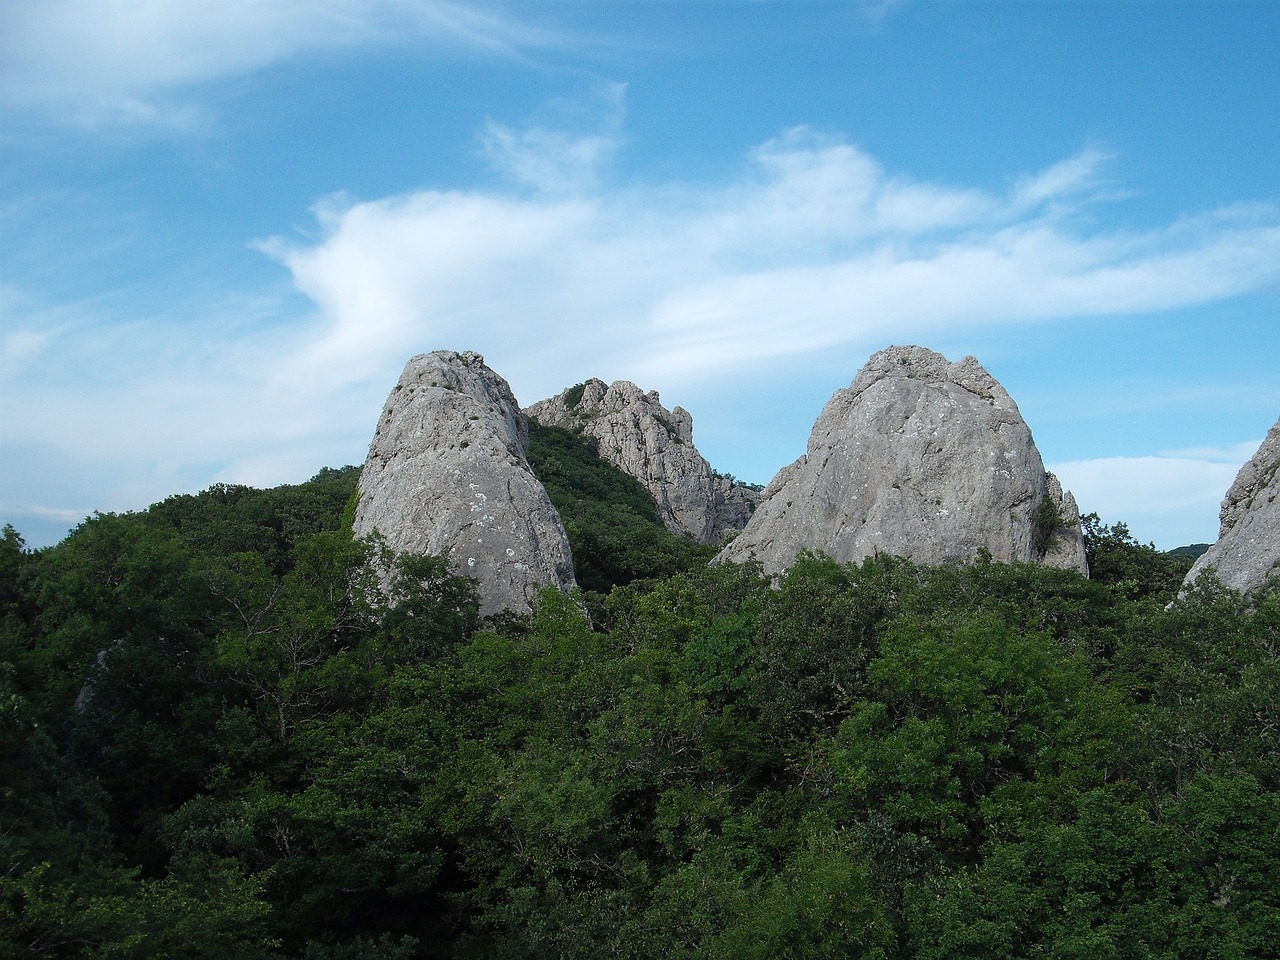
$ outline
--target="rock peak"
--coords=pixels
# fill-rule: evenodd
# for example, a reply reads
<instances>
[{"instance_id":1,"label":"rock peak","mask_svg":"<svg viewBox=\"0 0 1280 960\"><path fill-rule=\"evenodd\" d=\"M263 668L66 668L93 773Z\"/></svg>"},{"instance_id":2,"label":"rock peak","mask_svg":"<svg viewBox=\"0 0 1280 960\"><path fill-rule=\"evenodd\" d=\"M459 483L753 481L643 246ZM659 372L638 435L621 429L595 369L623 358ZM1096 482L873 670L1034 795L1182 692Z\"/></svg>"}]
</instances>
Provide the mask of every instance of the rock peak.
<instances>
[{"instance_id":1,"label":"rock peak","mask_svg":"<svg viewBox=\"0 0 1280 960\"><path fill-rule=\"evenodd\" d=\"M656 503L659 517L670 531L702 543L720 543L728 532L742 529L757 499L756 492L717 475L693 445L693 417L679 405L669 410L662 405L657 391L644 391L630 381L619 380L608 385L596 377L527 408L526 414L543 425L568 428L594 439L600 456L645 485Z\"/></svg>"},{"instance_id":2,"label":"rock peak","mask_svg":"<svg viewBox=\"0 0 1280 960\"><path fill-rule=\"evenodd\" d=\"M398 552L433 553L448 552L454 571L478 579L482 614L504 610L527 611L537 590L550 584L565 590L574 584L570 550L564 528L541 483L533 475L528 464L528 424L505 380L485 365L484 358L476 352L437 351L412 357L384 405L360 479L354 531L358 537L377 532Z\"/></svg>"},{"instance_id":3,"label":"rock peak","mask_svg":"<svg viewBox=\"0 0 1280 960\"><path fill-rule=\"evenodd\" d=\"M1280 429L1278 420L1251 459L1241 468L1221 504L1219 540L1195 562L1184 581L1185 590L1208 568L1213 568L1224 585L1245 594L1260 586L1270 577L1280 573Z\"/></svg>"},{"instance_id":4,"label":"rock peak","mask_svg":"<svg viewBox=\"0 0 1280 960\"><path fill-rule=\"evenodd\" d=\"M1036 562L1086 571L1077 505L1045 467L1014 401L997 381L972 356L953 363L940 354L919 346L894 346L873 355L847 388L836 391L814 426L804 457L782 470L766 490L762 504L743 531L716 559L738 561L755 556L774 574L791 565L799 549L819 550L842 562L859 561L879 551L926 563L975 559L982 551L1003 562Z\"/></svg>"},{"instance_id":5,"label":"rock peak","mask_svg":"<svg viewBox=\"0 0 1280 960\"><path fill-rule=\"evenodd\" d=\"M1020 418L1017 406L998 381L987 372L975 357L967 356L953 363L941 354L924 347L912 345L890 346L874 354L859 372L849 389L856 396L876 383L889 379L909 379L932 385L953 384L1000 409L1007 410Z\"/></svg>"}]
</instances>

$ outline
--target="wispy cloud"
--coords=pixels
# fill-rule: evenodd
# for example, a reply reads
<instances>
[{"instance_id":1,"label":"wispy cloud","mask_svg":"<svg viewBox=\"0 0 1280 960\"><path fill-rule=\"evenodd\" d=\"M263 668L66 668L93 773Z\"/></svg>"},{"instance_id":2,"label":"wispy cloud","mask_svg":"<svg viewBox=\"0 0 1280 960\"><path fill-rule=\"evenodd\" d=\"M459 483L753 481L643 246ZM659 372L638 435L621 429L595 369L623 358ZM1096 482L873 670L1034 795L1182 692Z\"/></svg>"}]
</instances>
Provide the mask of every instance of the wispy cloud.
<instances>
[{"instance_id":1,"label":"wispy cloud","mask_svg":"<svg viewBox=\"0 0 1280 960\"><path fill-rule=\"evenodd\" d=\"M1083 512L1097 512L1106 524L1123 520L1141 541L1153 541L1163 550L1194 542L1213 542L1217 537L1217 518L1221 502L1243 463L1253 455L1262 440L1257 440L1224 449L1202 449L1172 452L1156 456L1103 458L1056 463L1049 467L1073 494Z\"/></svg>"},{"instance_id":2,"label":"wispy cloud","mask_svg":"<svg viewBox=\"0 0 1280 960\"><path fill-rule=\"evenodd\" d=\"M509 57L564 44L565 36L506 15L491 5L443 0L222 0L216 3L192 3L185 0L5 0L0 5L0 105L41 111L58 119L91 128L164 127L186 133L207 123L205 108L183 96L194 85L243 75L292 58L361 47L415 43Z\"/></svg>"},{"instance_id":3,"label":"wispy cloud","mask_svg":"<svg viewBox=\"0 0 1280 960\"><path fill-rule=\"evenodd\" d=\"M4 333L0 338L0 375L9 373L37 354L50 337L50 332L27 328Z\"/></svg>"},{"instance_id":4,"label":"wispy cloud","mask_svg":"<svg viewBox=\"0 0 1280 960\"><path fill-rule=\"evenodd\" d=\"M1047 169L1019 179L1013 188L1013 198L1020 207L1031 208L1049 201L1060 201L1065 197L1076 196L1098 185L1101 170L1107 161L1113 159L1111 154L1095 148L1088 148L1073 156L1052 165Z\"/></svg>"},{"instance_id":5,"label":"wispy cloud","mask_svg":"<svg viewBox=\"0 0 1280 960\"><path fill-rule=\"evenodd\" d=\"M1256 453L1262 441L1258 439L1245 441L1237 444L1222 447L1206 446L1163 451L1156 455L1161 458L1172 459L1189 459L1212 463L1224 464L1238 468Z\"/></svg>"},{"instance_id":6,"label":"wispy cloud","mask_svg":"<svg viewBox=\"0 0 1280 960\"><path fill-rule=\"evenodd\" d=\"M858 13L864 20L873 25L879 26L888 18L902 8L907 5L908 0L859 0L855 7Z\"/></svg>"},{"instance_id":7,"label":"wispy cloud","mask_svg":"<svg viewBox=\"0 0 1280 960\"><path fill-rule=\"evenodd\" d=\"M516 128L490 120L486 125L482 140L484 157L515 182L549 194L577 193L598 188L601 171L621 146L626 88L624 84L610 84L598 89L593 109L586 116L590 129L579 131L535 125ZM581 114L580 108L568 112Z\"/></svg>"},{"instance_id":8,"label":"wispy cloud","mask_svg":"<svg viewBox=\"0 0 1280 960\"><path fill-rule=\"evenodd\" d=\"M727 383L748 383L759 398L788 396L794 371L838 354L849 357L848 376L869 352L888 342L933 342L966 330L1186 306L1249 292L1280 280L1280 212L1264 205L1224 209L1145 231L1100 228L1092 218L1063 215L1099 200L1092 189L1105 173L1105 155L1092 149L1012 180L1006 192L922 180L891 170L850 142L801 128L787 131L747 152L736 174L722 183L621 182L608 163L623 142L621 89L611 89L592 106L596 124L488 126L481 149L509 183L486 189L421 191L359 202L339 195L316 204L314 236L267 238L258 247L285 268L310 307L269 297L230 313L216 303L180 306L184 318L77 317L59 327L22 321L21 296L9 297L14 332L3 344L7 379L0 392L10 424L0 485L13 492L32 462L113 464L117 479L101 506L140 505L165 494L219 480L265 484L300 479L322 464L360 459L379 404L407 356L427 349L478 349L527 404L591 375L631 379L683 401ZM1212 516L1243 455L1214 458L1201 453L1056 465L1084 509L1127 521L1181 503ZM80 490L18 504L29 514L84 501ZM1163 543L1180 542L1177 532L1152 534ZM47 341L21 330L54 331Z\"/></svg>"},{"instance_id":9,"label":"wispy cloud","mask_svg":"<svg viewBox=\"0 0 1280 960\"><path fill-rule=\"evenodd\" d=\"M570 356L659 382L762 369L779 357L932 335L966 325L1027 324L1065 317L1133 313L1180 307L1236 295L1280 280L1280 213L1267 207L1225 211L1143 232L1091 230L1060 214L1065 206L1086 204L1106 156L1093 148L1018 180L1005 195L893 175L856 146L799 128L752 150L741 176L722 185L648 184L599 191L596 140L528 129L512 134L523 169L539 170L538 149L552 174L527 176L542 192L424 192L367 202L325 205L318 213L323 236L316 242L269 241L264 247L291 270L299 288L316 302L325 324L299 369L332 361L332 376L350 375L353 354L373 368L403 354L407 345L465 342L498 355L515 384L547 390L545 355ZM563 162L566 155L591 157L592 163Z\"/></svg>"}]
</instances>

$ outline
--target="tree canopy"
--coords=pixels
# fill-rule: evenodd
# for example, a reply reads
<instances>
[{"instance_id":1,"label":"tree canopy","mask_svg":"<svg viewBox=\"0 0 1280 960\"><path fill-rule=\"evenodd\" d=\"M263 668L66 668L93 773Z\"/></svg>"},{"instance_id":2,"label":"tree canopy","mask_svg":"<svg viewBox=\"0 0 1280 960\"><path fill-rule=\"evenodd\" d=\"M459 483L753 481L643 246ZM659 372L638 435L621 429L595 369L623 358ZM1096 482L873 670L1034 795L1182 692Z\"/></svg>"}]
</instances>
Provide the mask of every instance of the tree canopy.
<instances>
[{"instance_id":1,"label":"tree canopy","mask_svg":"<svg viewBox=\"0 0 1280 960\"><path fill-rule=\"evenodd\" d=\"M668 958L1273 957L1280 910L1280 589L1241 597L1206 579L1177 599L1184 562L1135 543L1124 526L1084 518L1093 580L1062 570L987 562L926 568L887 555L848 565L811 553L774 581L751 565L706 566L707 553L665 533L640 489L597 467L578 437L538 435L537 466L568 526L585 591L542 594L531 616L480 618L473 584L438 557L390 557L379 543L353 539L343 520L357 472L327 470L308 483L266 491L220 486L134 514L93 516L56 547L30 552L10 527L0 545L0 956L353 960L465 957Z\"/></svg>"}]
</instances>

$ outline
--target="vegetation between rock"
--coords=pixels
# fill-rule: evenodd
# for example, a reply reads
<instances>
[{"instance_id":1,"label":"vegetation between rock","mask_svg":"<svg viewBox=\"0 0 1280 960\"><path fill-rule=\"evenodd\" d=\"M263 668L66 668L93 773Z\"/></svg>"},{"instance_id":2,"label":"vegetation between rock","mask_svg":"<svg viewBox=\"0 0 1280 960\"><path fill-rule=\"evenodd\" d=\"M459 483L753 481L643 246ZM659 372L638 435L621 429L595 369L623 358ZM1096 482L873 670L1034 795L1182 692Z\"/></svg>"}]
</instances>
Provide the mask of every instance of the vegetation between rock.
<instances>
[{"instance_id":1,"label":"vegetation between rock","mask_svg":"<svg viewBox=\"0 0 1280 960\"><path fill-rule=\"evenodd\" d=\"M1093 580L1065 570L984 562L928 568L884 555L848 566L808 553L775 580L750 563L707 567L706 552L666 533L634 479L598 469L580 436L534 426L530 458L567 522L584 592L542 594L532 615L480 619L473 584L437 557L394 557L343 528L357 472L327 469L307 484L266 490L221 486L134 514L94 516L53 548L30 552L11 527L0 540L0 949L4 957L254 958L583 957L1272 957L1280 906L1280 591L1264 588L1245 599L1205 578L1176 600L1189 558L1164 555L1090 514L1082 520ZM370 575L373 558L396 571L389 581Z\"/></svg>"}]
</instances>

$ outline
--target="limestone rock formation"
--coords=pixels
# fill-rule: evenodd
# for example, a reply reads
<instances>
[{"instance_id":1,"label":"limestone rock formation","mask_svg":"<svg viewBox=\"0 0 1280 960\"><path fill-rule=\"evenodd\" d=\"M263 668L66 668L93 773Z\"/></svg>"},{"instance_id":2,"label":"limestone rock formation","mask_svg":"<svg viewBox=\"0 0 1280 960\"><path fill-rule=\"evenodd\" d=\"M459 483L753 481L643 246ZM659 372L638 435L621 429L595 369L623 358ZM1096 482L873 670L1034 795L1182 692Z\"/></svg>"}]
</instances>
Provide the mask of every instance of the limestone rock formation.
<instances>
[{"instance_id":1,"label":"limestone rock formation","mask_svg":"<svg viewBox=\"0 0 1280 960\"><path fill-rule=\"evenodd\" d=\"M448 551L454 571L478 579L483 615L503 610L527 611L537 590L549 584L567 590L574 582L570 548L560 517L527 464L528 425L506 381L487 367L479 354L442 351L412 357L386 402L360 478L354 530L358 537L378 531L392 549L401 552L435 553Z\"/></svg>"},{"instance_id":2,"label":"limestone rock formation","mask_svg":"<svg viewBox=\"0 0 1280 960\"><path fill-rule=\"evenodd\" d=\"M741 534L718 555L717 561L743 561L755 555L771 574L787 568L802 548L823 552L842 562L857 562L877 552L902 556L927 564L974 559L985 549L995 561L1035 562L1087 572L1076 502L1044 467L1029 430L1010 395L971 356L951 364L941 354L916 346L899 346L874 354L849 387L838 391L827 404L813 429L805 455L779 473L765 491L763 502Z\"/></svg>"},{"instance_id":3,"label":"limestone rock formation","mask_svg":"<svg viewBox=\"0 0 1280 960\"><path fill-rule=\"evenodd\" d=\"M1199 557L1184 580L1184 588L1190 586L1206 568L1212 567L1223 584L1242 593L1248 593L1262 584L1267 578L1280 572L1280 478L1280 420L1272 427L1256 453L1241 469L1221 505L1219 539L1208 551Z\"/></svg>"},{"instance_id":4,"label":"limestone rock formation","mask_svg":"<svg viewBox=\"0 0 1280 960\"><path fill-rule=\"evenodd\" d=\"M742 530L759 499L758 492L715 474L693 444L693 417L680 406L668 411L661 403L657 391L644 392L626 380L609 385L595 378L527 408L526 414L544 425L562 427L581 432L597 441L600 457L644 483L656 502L659 516L670 531L703 543L720 543L728 532Z\"/></svg>"}]
</instances>

